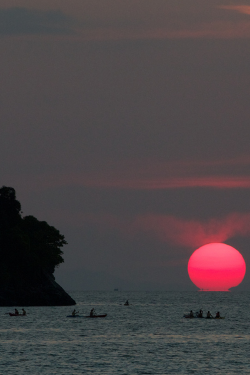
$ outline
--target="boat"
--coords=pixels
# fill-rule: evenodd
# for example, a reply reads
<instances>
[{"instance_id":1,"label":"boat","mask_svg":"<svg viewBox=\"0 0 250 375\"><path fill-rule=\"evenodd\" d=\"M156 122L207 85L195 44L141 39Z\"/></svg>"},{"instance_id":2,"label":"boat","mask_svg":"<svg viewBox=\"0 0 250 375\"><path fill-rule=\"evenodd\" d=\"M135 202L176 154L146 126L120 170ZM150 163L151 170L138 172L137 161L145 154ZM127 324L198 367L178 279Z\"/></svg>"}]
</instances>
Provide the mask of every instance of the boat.
<instances>
[{"instance_id":1,"label":"boat","mask_svg":"<svg viewBox=\"0 0 250 375\"><path fill-rule=\"evenodd\" d=\"M190 314L184 314L184 316L182 317L191 319L195 318L200 319L204 318L202 319L225 319L225 317L209 317L209 318L205 316L200 317L195 315L194 316L190 316Z\"/></svg>"},{"instance_id":2,"label":"boat","mask_svg":"<svg viewBox=\"0 0 250 375\"><path fill-rule=\"evenodd\" d=\"M69 315L66 317L70 318L74 318L81 317L80 315Z\"/></svg>"},{"instance_id":3,"label":"boat","mask_svg":"<svg viewBox=\"0 0 250 375\"><path fill-rule=\"evenodd\" d=\"M25 314L21 314L11 313L7 313L11 316L28 316Z\"/></svg>"},{"instance_id":4,"label":"boat","mask_svg":"<svg viewBox=\"0 0 250 375\"><path fill-rule=\"evenodd\" d=\"M92 315L85 316L85 318L104 318L108 315L107 314L103 314L101 315L94 315L90 316Z\"/></svg>"}]
</instances>

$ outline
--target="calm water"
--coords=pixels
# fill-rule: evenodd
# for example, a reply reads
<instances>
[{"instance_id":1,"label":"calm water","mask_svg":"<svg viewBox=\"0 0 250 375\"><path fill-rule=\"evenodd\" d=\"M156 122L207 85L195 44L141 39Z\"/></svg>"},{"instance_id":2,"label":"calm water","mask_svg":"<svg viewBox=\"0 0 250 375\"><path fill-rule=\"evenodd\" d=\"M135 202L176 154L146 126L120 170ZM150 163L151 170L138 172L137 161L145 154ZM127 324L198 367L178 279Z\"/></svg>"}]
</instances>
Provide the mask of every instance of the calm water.
<instances>
[{"instance_id":1,"label":"calm water","mask_svg":"<svg viewBox=\"0 0 250 375\"><path fill-rule=\"evenodd\" d=\"M72 297L78 302L76 307L82 315L87 315L93 306L97 313L108 313L105 319L66 318L74 308L68 307L26 307L28 317L11 317L5 313L15 309L1 307L0 338L0 374L7 374L132 374L246 374L250 373L250 334L249 309L250 293L168 292L71 292ZM184 319L182 315L190 310L197 311L201 308L205 311L209 310L213 313L220 311L226 320ZM122 306L127 298L131 302L130 306Z\"/></svg>"}]
</instances>

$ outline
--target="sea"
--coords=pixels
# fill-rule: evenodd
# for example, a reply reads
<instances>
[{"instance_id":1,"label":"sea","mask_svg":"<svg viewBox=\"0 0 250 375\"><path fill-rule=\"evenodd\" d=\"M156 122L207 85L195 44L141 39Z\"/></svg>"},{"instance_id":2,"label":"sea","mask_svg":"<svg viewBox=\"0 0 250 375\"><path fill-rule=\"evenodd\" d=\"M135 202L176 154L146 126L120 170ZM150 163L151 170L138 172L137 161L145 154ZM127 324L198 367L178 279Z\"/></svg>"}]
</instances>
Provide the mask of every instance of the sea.
<instances>
[{"instance_id":1,"label":"sea","mask_svg":"<svg viewBox=\"0 0 250 375\"><path fill-rule=\"evenodd\" d=\"M0 307L0 373L5 375L52 374L198 374L250 374L250 327L249 312L250 292L135 292L123 291L97 292L73 292L68 292L77 302L77 306L57 307L25 307L27 317L13 317L6 313L15 311L13 307ZM187 319L182 316L191 310L195 312L201 309L206 313L209 309L214 316L217 311L226 319ZM97 314L108 314L105 318L90 319L86 317L93 307ZM80 318L68 318L74 308L79 312ZM128 298L130 306L123 305Z\"/></svg>"}]
</instances>

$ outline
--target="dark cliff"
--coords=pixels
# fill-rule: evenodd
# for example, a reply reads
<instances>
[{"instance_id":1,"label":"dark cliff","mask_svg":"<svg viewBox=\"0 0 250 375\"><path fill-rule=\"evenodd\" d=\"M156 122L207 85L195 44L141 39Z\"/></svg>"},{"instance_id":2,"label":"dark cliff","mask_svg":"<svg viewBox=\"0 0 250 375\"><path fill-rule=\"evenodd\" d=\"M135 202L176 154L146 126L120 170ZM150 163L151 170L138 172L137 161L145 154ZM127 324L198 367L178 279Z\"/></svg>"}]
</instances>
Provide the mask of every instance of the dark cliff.
<instances>
[{"instance_id":1,"label":"dark cliff","mask_svg":"<svg viewBox=\"0 0 250 375\"><path fill-rule=\"evenodd\" d=\"M9 282L1 283L0 288L0 306L66 306L75 305L76 303L64 290L61 286L56 283L52 274L50 274L42 270L34 277L24 281L21 274L15 281ZM21 276L21 282L20 280L20 276Z\"/></svg>"},{"instance_id":2,"label":"dark cliff","mask_svg":"<svg viewBox=\"0 0 250 375\"><path fill-rule=\"evenodd\" d=\"M67 243L63 235L55 228L47 224L47 222L38 220L32 216L21 217L21 204L16 200L15 189L3 186L0 190L0 294L0 306L61 306L74 305L75 301L56 283L53 275L55 268L64 261L62 255L63 253L61 249Z\"/></svg>"},{"instance_id":3,"label":"dark cliff","mask_svg":"<svg viewBox=\"0 0 250 375\"><path fill-rule=\"evenodd\" d=\"M52 274L50 274L43 270L40 270L36 276L24 281L20 281L20 276L22 280L23 279L21 274L15 281L9 282L1 283L0 288L0 306L64 306L75 305L76 303L64 290L61 286L56 283Z\"/></svg>"}]
</instances>

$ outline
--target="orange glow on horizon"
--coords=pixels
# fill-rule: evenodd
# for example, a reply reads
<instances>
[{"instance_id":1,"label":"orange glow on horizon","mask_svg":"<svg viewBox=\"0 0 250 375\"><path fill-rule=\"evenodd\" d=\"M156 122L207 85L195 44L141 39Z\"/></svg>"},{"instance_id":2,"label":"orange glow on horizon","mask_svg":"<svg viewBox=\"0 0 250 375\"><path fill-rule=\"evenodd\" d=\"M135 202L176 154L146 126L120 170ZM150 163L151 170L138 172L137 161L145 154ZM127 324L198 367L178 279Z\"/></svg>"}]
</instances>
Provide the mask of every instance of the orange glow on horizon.
<instances>
[{"instance_id":1,"label":"orange glow on horizon","mask_svg":"<svg viewBox=\"0 0 250 375\"><path fill-rule=\"evenodd\" d=\"M191 256L188 263L188 272L191 280L200 290L211 291L228 291L230 288L238 286L244 278L246 270L246 265L243 256L234 248L228 245L221 243L211 243L198 248Z\"/></svg>"}]
</instances>

